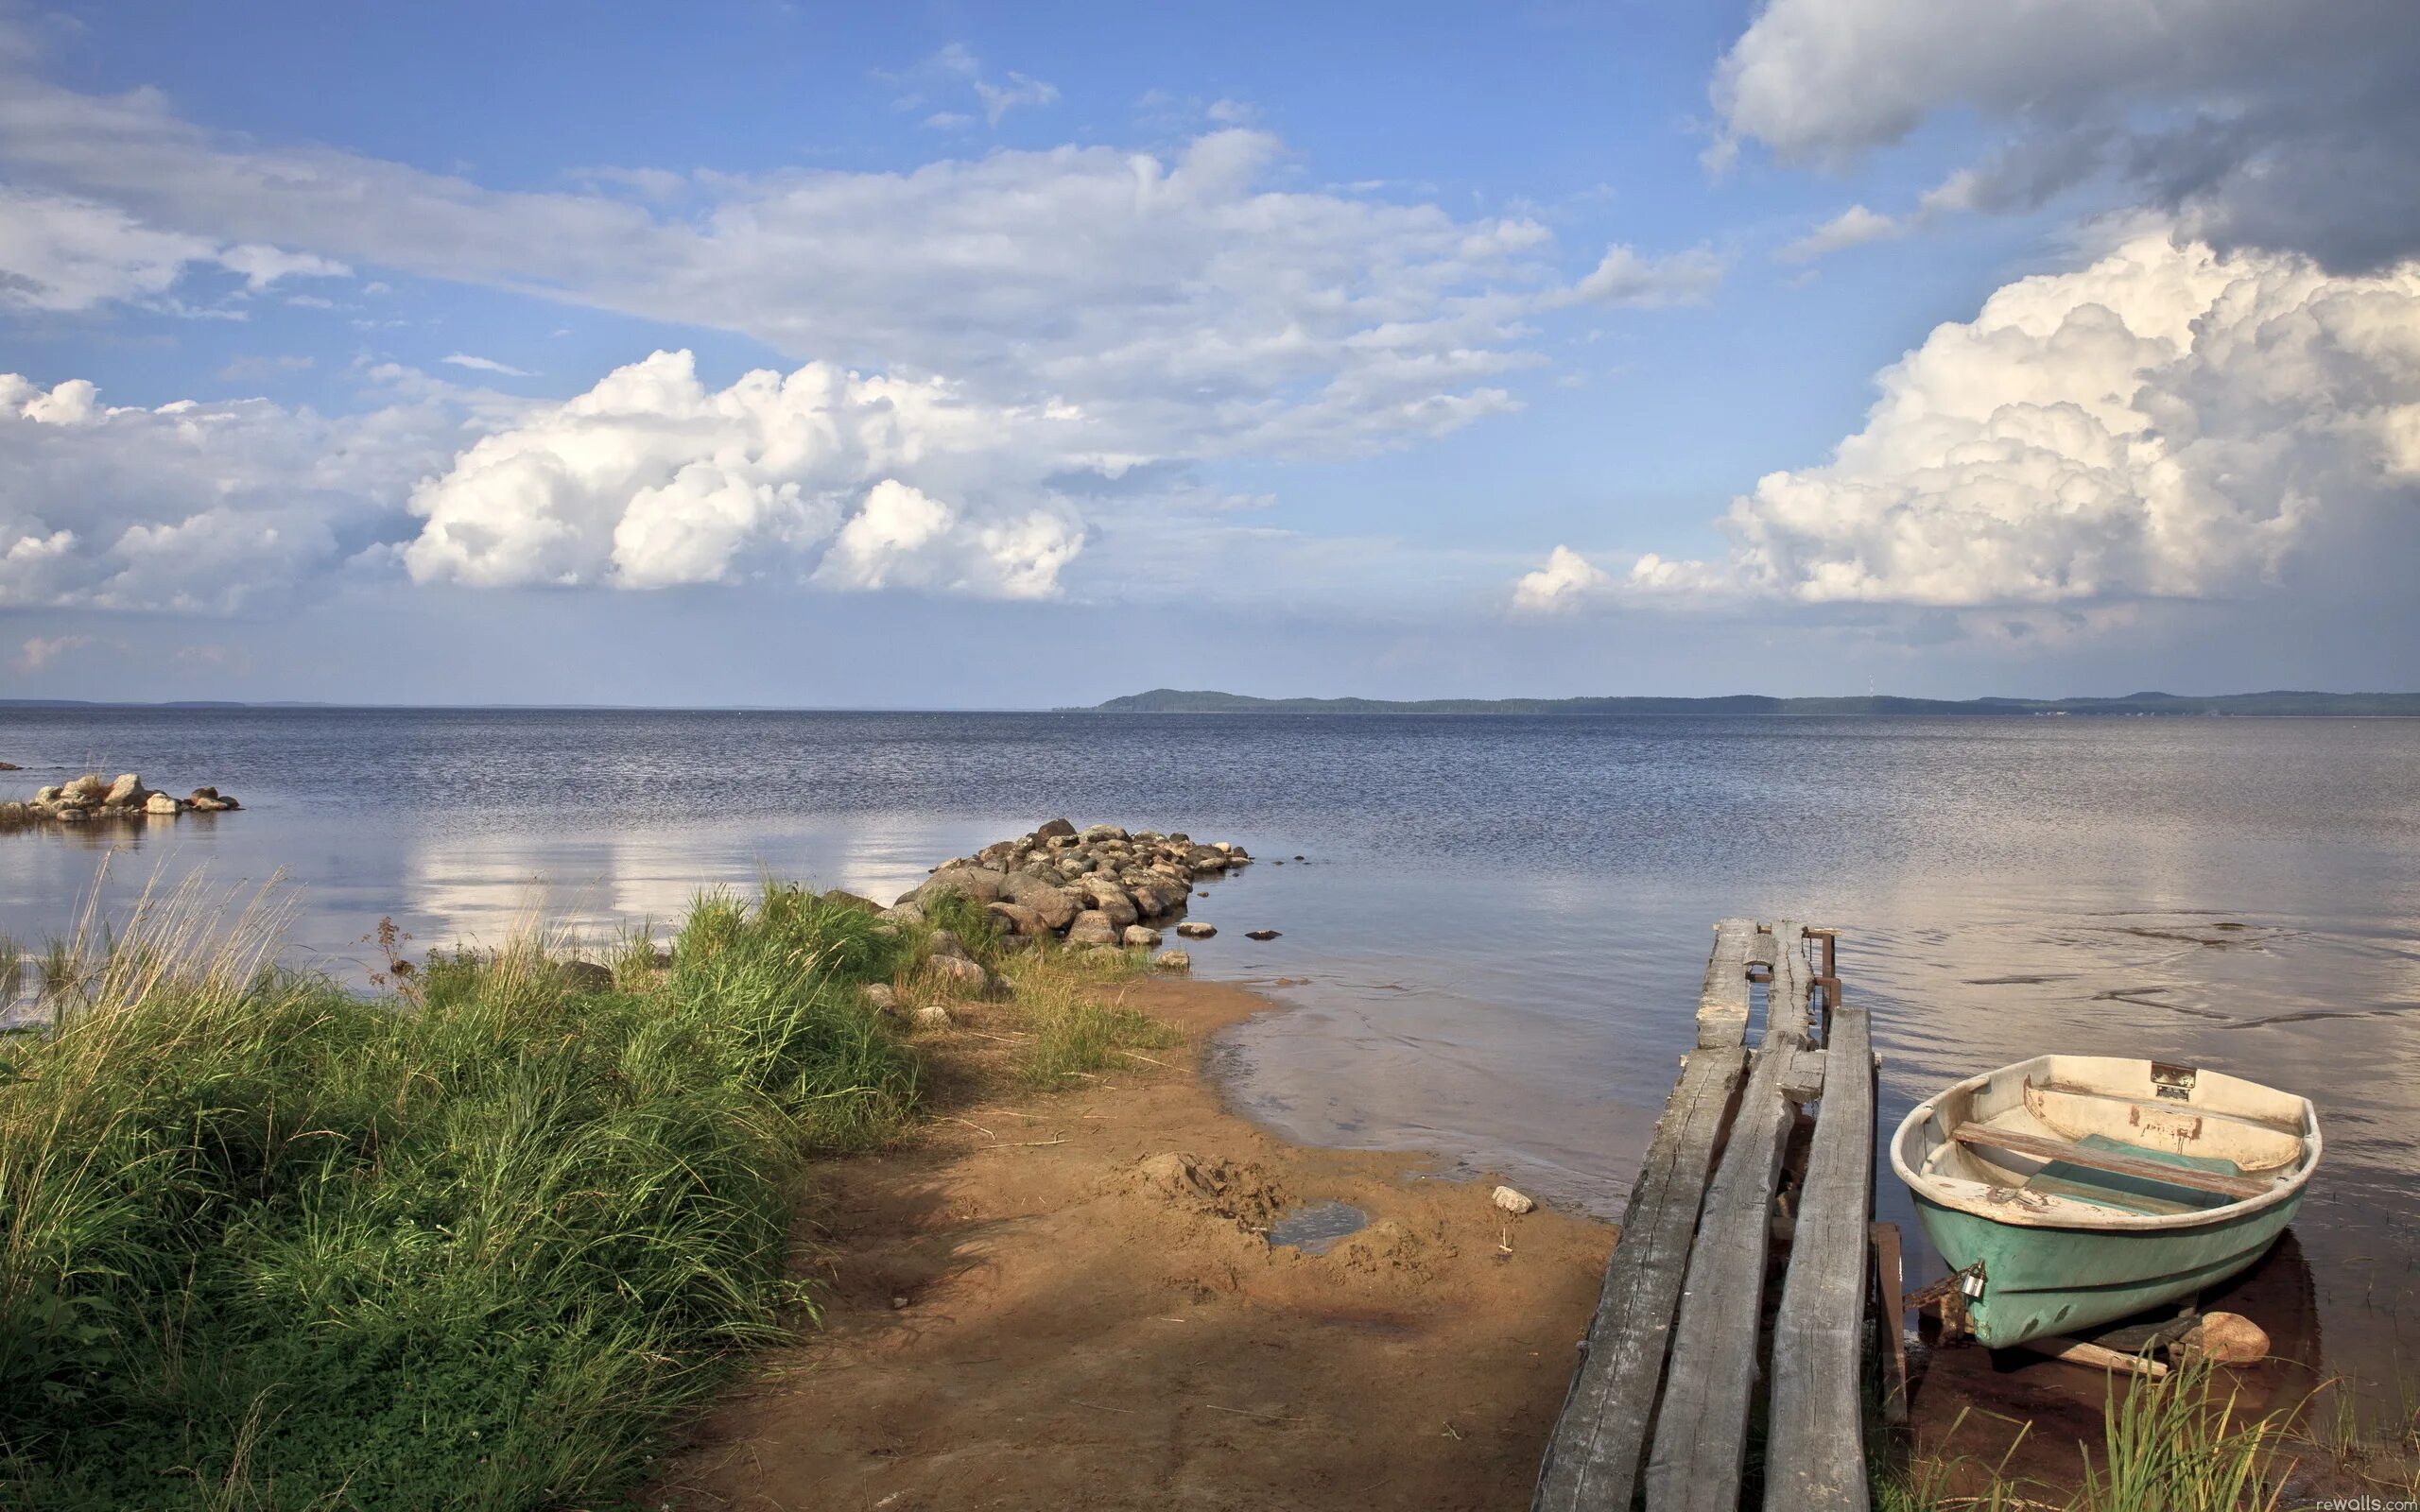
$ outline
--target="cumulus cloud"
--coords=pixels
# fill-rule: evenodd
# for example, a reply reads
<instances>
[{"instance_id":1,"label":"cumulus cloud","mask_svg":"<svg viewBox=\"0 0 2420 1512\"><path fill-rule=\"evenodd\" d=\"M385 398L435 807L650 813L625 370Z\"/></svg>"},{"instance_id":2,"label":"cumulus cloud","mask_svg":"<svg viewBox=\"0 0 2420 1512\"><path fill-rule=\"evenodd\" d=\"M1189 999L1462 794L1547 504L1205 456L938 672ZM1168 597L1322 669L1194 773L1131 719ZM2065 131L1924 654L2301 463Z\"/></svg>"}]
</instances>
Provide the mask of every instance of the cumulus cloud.
<instances>
[{"instance_id":1,"label":"cumulus cloud","mask_svg":"<svg viewBox=\"0 0 2420 1512\"><path fill-rule=\"evenodd\" d=\"M688 352L662 352L617 370L571 402L537 408L468 448L444 472L415 488L408 507L425 523L402 554L412 578L483 586L596 584L634 589L732 582L788 570L838 589L912 588L1008 598L1049 597L1083 542L1082 527L1042 480L1082 461L1086 428L1078 411L1018 413L974 403L946 383L861 376L828 364L751 372L722 390L705 387Z\"/></svg>"},{"instance_id":2,"label":"cumulus cloud","mask_svg":"<svg viewBox=\"0 0 2420 1512\"><path fill-rule=\"evenodd\" d=\"M1512 607L1522 612L1544 613L1572 608L1611 582L1606 573L1566 546L1559 544L1552 548L1546 564L1515 580Z\"/></svg>"},{"instance_id":3,"label":"cumulus cloud","mask_svg":"<svg viewBox=\"0 0 2420 1512\"><path fill-rule=\"evenodd\" d=\"M1969 185L1972 202L1984 209L2028 205L2098 177L2117 179L2223 250L2240 245L2301 250L2340 270L2375 270L2420 250L2420 33L2404 0L2321 0L2287 7L2265 0L2037 0L1996 6L1942 5L1933 0L1771 0L1720 62L1711 91L1724 130L1712 158L1727 162L1740 141L1758 141L1785 161L1836 166L1906 137L1929 117L1956 109L1971 110L2003 132Z\"/></svg>"},{"instance_id":4,"label":"cumulus cloud","mask_svg":"<svg viewBox=\"0 0 2420 1512\"><path fill-rule=\"evenodd\" d=\"M2074 271L2028 278L1994 293L1974 320L1945 324L1880 377L1881 399L1827 464L1767 475L1720 522L1735 549L1725 564L1662 563L1682 588L1719 582L1800 603L2060 606L2162 598L2204 598L2256 592L2299 552L2359 553L2410 515L2420 495L2420 264L2371 276L2334 275L2294 253L2234 251L2157 235L2139 238Z\"/></svg>"},{"instance_id":5,"label":"cumulus cloud","mask_svg":"<svg viewBox=\"0 0 2420 1512\"><path fill-rule=\"evenodd\" d=\"M93 637L81 634L71 634L52 637L31 637L23 642L20 649L19 663L22 670L29 674L39 672L61 658L93 644Z\"/></svg>"},{"instance_id":6,"label":"cumulus cloud","mask_svg":"<svg viewBox=\"0 0 2420 1512\"><path fill-rule=\"evenodd\" d=\"M45 387L20 375L0 373L0 607L235 612L285 594L298 582L330 571L376 537L382 517L396 509L410 478L449 455L458 413L429 404L398 404L359 418L335 420L257 400L213 403L183 401L152 408L107 406L88 380L69 380Z\"/></svg>"}]
</instances>

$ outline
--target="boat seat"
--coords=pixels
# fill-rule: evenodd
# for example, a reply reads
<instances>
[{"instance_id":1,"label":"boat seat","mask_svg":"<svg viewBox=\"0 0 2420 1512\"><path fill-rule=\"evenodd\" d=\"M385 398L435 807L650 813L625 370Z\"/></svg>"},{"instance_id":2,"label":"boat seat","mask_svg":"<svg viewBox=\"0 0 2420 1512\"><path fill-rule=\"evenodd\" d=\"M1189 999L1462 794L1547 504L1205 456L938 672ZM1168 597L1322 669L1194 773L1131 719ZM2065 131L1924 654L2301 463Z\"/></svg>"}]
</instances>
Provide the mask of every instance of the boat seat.
<instances>
[{"instance_id":1,"label":"boat seat","mask_svg":"<svg viewBox=\"0 0 2420 1512\"><path fill-rule=\"evenodd\" d=\"M2203 1167L2228 1162L2174 1163L2154 1152L2120 1153L2118 1149L2094 1147L2113 1143L2097 1139L2074 1142L1966 1122L1951 1129L1949 1138L1960 1145L1996 1149L2085 1171L2105 1173L2134 1181L2216 1194L2234 1202L2263 1195L2274 1186L2273 1181ZM2073 1180L2072 1171L2060 1173L2060 1178Z\"/></svg>"}]
</instances>

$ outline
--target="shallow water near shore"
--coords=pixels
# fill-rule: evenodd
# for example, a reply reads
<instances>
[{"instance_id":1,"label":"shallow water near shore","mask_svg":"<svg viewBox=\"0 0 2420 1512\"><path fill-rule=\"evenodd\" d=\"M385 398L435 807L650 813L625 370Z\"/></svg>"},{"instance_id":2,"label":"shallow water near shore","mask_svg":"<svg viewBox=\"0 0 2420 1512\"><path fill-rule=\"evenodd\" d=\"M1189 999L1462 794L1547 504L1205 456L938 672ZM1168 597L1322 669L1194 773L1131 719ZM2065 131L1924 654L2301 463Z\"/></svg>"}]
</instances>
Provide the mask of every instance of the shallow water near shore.
<instances>
[{"instance_id":1,"label":"shallow water near shore","mask_svg":"<svg viewBox=\"0 0 2420 1512\"><path fill-rule=\"evenodd\" d=\"M504 937L535 903L597 936L674 917L697 889L780 875L890 898L938 861L1062 814L1240 840L1263 861L1192 905L1219 936L1188 944L1200 972L1256 985L1288 1008L1229 1030L1218 1049L1230 1097L1259 1121L1305 1143L1425 1151L1551 1199L1616 1217L1690 1029L1712 919L1732 913L1837 925L1847 988L1872 1009L1883 1067L1884 1133L1919 1098L1954 1077L2051 1049L2211 1063L2315 1098L2329 1149L2296 1228L2327 1366L2379 1380L2420 1371L2403 1319L2420 1293L2420 720L1571 718L78 709L0 711L0 751L24 791L95 766L177 790L215 782L247 802L241 814L0 834L0 927L22 941L68 931L104 854L119 903L153 875L200 868L228 886L284 871L300 897L293 957L358 979L377 957L365 938L389 916L422 948ZM1914 1227L1885 1169L1881 1213Z\"/></svg>"}]
</instances>

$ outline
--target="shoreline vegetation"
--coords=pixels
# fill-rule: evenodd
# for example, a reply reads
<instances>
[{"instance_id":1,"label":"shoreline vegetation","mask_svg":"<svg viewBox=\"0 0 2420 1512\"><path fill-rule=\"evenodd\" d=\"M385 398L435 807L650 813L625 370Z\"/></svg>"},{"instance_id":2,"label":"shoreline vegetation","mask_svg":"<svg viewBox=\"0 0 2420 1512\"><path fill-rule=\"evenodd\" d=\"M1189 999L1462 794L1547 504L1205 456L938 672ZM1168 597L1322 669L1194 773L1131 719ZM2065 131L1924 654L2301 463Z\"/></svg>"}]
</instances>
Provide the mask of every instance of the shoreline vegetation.
<instances>
[{"instance_id":1,"label":"shoreline vegetation","mask_svg":"<svg viewBox=\"0 0 2420 1512\"><path fill-rule=\"evenodd\" d=\"M602 963L572 960L537 919L495 951L441 950L414 962L389 925L376 996L277 965L285 910L274 893L223 902L191 881L37 953L0 944L0 987L44 1003L50 1019L0 1036L0 1503L28 1508L508 1507L608 1503L644 1473L667 1431L709 1398L742 1355L814 1319L819 1295L792 1267L791 1216L821 1161L894 1143L916 1118L926 1072L908 1019L964 983L949 962L974 959L1022 1001L1028 1084L1051 1086L1160 1036L1141 1016L1100 1005L1083 984L1142 968L1137 952L1010 951L980 911L962 911L956 929L878 919L868 902L769 882L754 899L699 897L666 950L634 936Z\"/></svg>"},{"instance_id":2,"label":"shoreline vegetation","mask_svg":"<svg viewBox=\"0 0 2420 1512\"><path fill-rule=\"evenodd\" d=\"M2343 693L2286 691L2192 696L2149 691L2118 697L1928 699L1889 696L1797 697L1742 695L1701 697L1602 696L1539 698L1387 700L1354 697L1268 698L1206 690L1161 689L1112 698L1082 712L1127 713L1253 713L1370 714L1571 715L1766 715L1813 717L2214 716L2222 715L2384 717L2420 716L2420 693Z\"/></svg>"},{"instance_id":3,"label":"shoreline vegetation","mask_svg":"<svg viewBox=\"0 0 2420 1512\"><path fill-rule=\"evenodd\" d=\"M929 884L894 906L768 881L754 897L701 894L666 947L641 933L580 959L535 917L500 949L410 954L387 926L373 995L277 963L286 906L276 891L223 902L191 880L36 954L0 942L0 989L48 1004L50 1022L0 1035L0 1505L47 1510L714 1506L773 1489L778 1505L947 1506L979 1484L998 1505L1152 1505L1187 1489L1222 1505L1496 1504L1527 1493L1614 1230L1545 1209L1499 1211L1482 1184L1423 1180L1416 1158L1288 1146L1227 1110L1197 1065L1201 1035L1269 1005L1245 991L1153 971L1146 950L1013 934L1016 915ZM1877 1505L1900 1512L2058 1506L2083 1512L2264 1512L2302 1504L2285 1487L2420 1495L2419 1448L2304 1405L2254 1417L2203 1374L2112 1395L2104 1428L2026 1460L1975 1458L1967 1435L1877 1447ZM1363 1220L1325 1252L1269 1233L1280 1214L1340 1200ZM1024 842L1028 864L1115 860L1106 833L1069 846Z\"/></svg>"}]
</instances>

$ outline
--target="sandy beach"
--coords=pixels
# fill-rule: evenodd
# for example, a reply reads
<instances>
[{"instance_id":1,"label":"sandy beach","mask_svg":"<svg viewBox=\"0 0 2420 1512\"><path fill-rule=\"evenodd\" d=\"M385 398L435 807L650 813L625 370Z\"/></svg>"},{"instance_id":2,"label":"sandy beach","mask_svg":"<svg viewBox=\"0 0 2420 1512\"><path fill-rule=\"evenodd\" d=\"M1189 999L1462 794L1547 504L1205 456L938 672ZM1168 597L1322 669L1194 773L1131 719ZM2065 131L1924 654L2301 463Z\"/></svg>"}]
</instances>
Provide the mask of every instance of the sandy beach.
<instances>
[{"instance_id":1,"label":"sandy beach","mask_svg":"<svg viewBox=\"0 0 2420 1512\"><path fill-rule=\"evenodd\" d=\"M1225 1110L1198 1063L1207 1035L1271 1005L1239 988L1209 982L1145 980L1113 991L1184 1033L1184 1044L1071 1092L1035 1095L1008 1089L998 1071L1008 1047L979 1017L927 1040L939 1082L931 1117L903 1148L829 1164L798 1231L802 1266L822 1281L823 1324L768 1354L700 1428L642 1503L682 1508L883 1509L1247 1506L1273 1508L1501 1507L1526 1502L1616 1230L1544 1209L1515 1217L1492 1206L1490 1184L1430 1179L1417 1158L1297 1148ZM1319 1255L1270 1245L1258 1230L1289 1205L1335 1200L1361 1209L1369 1224Z\"/></svg>"}]
</instances>

